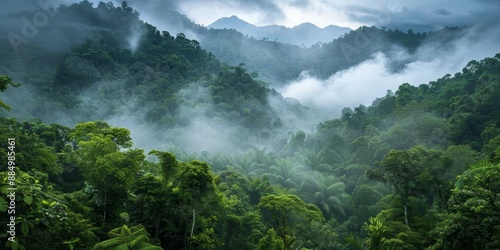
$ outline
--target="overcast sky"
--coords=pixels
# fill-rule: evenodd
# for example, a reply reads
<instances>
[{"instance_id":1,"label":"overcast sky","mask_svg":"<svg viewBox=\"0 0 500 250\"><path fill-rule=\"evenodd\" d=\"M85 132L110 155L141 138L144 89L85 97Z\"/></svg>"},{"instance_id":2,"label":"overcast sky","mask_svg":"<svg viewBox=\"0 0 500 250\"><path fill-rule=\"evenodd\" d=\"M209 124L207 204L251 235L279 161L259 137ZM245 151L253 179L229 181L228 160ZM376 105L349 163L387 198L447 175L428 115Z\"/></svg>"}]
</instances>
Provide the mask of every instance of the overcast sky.
<instances>
[{"instance_id":1,"label":"overcast sky","mask_svg":"<svg viewBox=\"0 0 500 250\"><path fill-rule=\"evenodd\" d=\"M416 30L435 30L447 26L468 25L498 16L500 12L500 0L421 0L417 1L403 0L181 0L129 0L130 5L143 12L145 17L150 13L158 13L167 8L174 9L186 15L197 23L207 26L220 18L235 15L246 21L258 25L264 25L277 24L292 27L305 22L313 23L320 27L324 27L331 24L355 29L363 25L385 26L394 28L407 29L412 28Z\"/></svg>"},{"instance_id":2,"label":"overcast sky","mask_svg":"<svg viewBox=\"0 0 500 250\"><path fill-rule=\"evenodd\" d=\"M420 0L416 1L404 0L128 0L129 4L140 12L143 19L151 23L156 24L167 9L176 10L184 14L197 23L207 26L220 18L235 15L246 21L258 25L264 25L277 24L292 27L305 22L313 23L320 27L324 27L331 24L355 29L363 25L396 28L405 30L411 28L415 30L435 30L447 26L468 25L488 20L500 15L500 0ZM0 0L0 13L12 10L18 11L29 6L36 6L37 0ZM44 0L41 2L54 2L65 3L75 2L79 0ZM111 0L118 4L121 0ZM96 5L99 0L92 0Z\"/></svg>"},{"instance_id":3,"label":"overcast sky","mask_svg":"<svg viewBox=\"0 0 500 250\"><path fill-rule=\"evenodd\" d=\"M177 5L178 9L197 22L201 24L207 25L221 17L235 15L245 20L258 25L278 24L291 27L307 21L322 27L332 24L355 29L363 25L385 26L399 28L412 27L416 29L438 29L445 26L466 25L498 16L500 8L500 1L494 0L445 0L441 1L427 0L412 1L406 0L267 0L247 1L243 0L183 0Z\"/></svg>"},{"instance_id":4,"label":"overcast sky","mask_svg":"<svg viewBox=\"0 0 500 250\"><path fill-rule=\"evenodd\" d=\"M165 25L167 10L175 10L184 14L197 23L207 26L220 18L235 15L246 21L258 25L278 24L292 27L308 21L322 28L331 24L355 29L363 25L396 28L404 30L427 31L436 30L448 26L473 25L479 23L487 24L473 26L468 34L455 42L450 50L442 51L438 48L426 47L420 48L416 54L417 60L409 64L402 72L394 73L387 70L386 66L388 59L385 55L379 54L361 64L330 76L328 79L319 79L305 72L297 79L289 83L281 92L284 96L296 98L304 104L337 116L343 107L353 107L361 104L370 105L375 97L383 97L388 89L395 91L401 83L407 82L416 86L441 77L448 73L453 74L460 71L470 60L480 60L487 56L491 57L498 53L498 41L500 41L500 0L324 0L143 0L128 0L130 6L139 11L142 19L160 28L168 29ZM39 9L38 1L57 4L79 2L79 0L0 0L0 14ZM121 0L104 0L113 2L120 6ZM98 0L91 0L97 6Z\"/></svg>"}]
</instances>

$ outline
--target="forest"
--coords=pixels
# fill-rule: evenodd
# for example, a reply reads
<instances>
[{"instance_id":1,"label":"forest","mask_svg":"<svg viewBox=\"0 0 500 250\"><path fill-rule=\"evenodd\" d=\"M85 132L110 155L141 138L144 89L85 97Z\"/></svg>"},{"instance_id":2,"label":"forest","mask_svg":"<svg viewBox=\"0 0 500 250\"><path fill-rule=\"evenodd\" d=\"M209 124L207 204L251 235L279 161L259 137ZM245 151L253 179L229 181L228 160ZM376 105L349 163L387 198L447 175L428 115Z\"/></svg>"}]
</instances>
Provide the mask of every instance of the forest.
<instances>
[{"instance_id":1,"label":"forest","mask_svg":"<svg viewBox=\"0 0 500 250\"><path fill-rule=\"evenodd\" d=\"M435 80L416 86L402 82L396 90L374 99L371 105L344 108L340 117L324 115L292 98L283 97L273 86L298 76L303 69L323 78L364 61L376 52L388 53L391 45L396 44L412 53L428 40L445 48L466 29L458 26L426 34L372 27L362 27L326 44L320 44L308 48L246 37L234 30L216 30L195 26L203 36L199 41L180 33L173 35L141 20L140 14L123 2L120 6L102 2L95 6L87 1L58 7L45 25L38 25L34 38L22 37L22 25L14 21L33 16L36 11L2 16L0 30L10 35L0 37L0 161L2 165L0 189L0 209L2 225L0 244L5 249L261 249L500 249L500 53L464 64L460 72L451 72ZM342 54L341 47L360 34L370 34L373 43L351 57L329 60L329 55ZM239 52L237 39L258 51L272 49L273 53L253 53L245 55L271 56L272 60L260 58L250 60ZM406 62L393 61L393 71L402 70Z\"/></svg>"}]
</instances>

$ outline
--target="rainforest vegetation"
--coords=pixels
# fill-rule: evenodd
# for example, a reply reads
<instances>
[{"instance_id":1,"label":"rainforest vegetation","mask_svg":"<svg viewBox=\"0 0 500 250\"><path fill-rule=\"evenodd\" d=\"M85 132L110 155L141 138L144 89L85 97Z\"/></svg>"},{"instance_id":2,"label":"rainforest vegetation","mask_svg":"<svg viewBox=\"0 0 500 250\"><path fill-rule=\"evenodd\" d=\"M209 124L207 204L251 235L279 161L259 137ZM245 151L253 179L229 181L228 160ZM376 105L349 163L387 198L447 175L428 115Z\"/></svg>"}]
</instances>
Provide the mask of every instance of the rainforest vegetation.
<instances>
[{"instance_id":1,"label":"rainforest vegetation","mask_svg":"<svg viewBox=\"0 0 500 250\"><path fill-rule=\"evenodd\" d=\"M461 72L451 72L434 81L415 86L402 82L398 89L374 100L371 106L345 107L341 117L318 116L315 111L279 94L256 72L248 70L244 59L236 63L219 59L216 54L222 51L236 58L239 50L225 47L209 52L202 43L181 33L172 35L140 20L140 15L125 3L120 6L102 2L96 6L85 1L69 6L61 6L44 29L28 43L19 42L15 50L7 37L0 38L0 161L2 165L0 189L1 246L12 249L364 249L500 249L500 54L467 63ZM268 68L267 79L290 79L305 66L290 63L295 60L305 64L321 77L360 62L375 51L385 51L385 44L396 43L414 52L422 41L432 39L444 47L462 28L452 28L427 34L363 27L327 44L304 48L268 41L252 41L273 46L277 52L294 58L274 58L291 64L272 63L281 69ZM328 61L326 56L341 52L330 52L360 32L374 34L385 41L353 57L352 62ZM15 241L9 240L11 177L7 165L15 169ZM243 36L235 31L205 30L205 37ZM78 20L72 25L82 25L79 32L63 23L67 19ZM14 19L32 15L28 12L2 17ZM61 39L59 47L48 44L54 37ZM317 57L312 65L314 53L324 54L325 58ZM310 131L301 125L314 125ZM270 77L270 70L280 77ZM19 26L9 32L19 32Z\"/></svg>"}]
</instances>

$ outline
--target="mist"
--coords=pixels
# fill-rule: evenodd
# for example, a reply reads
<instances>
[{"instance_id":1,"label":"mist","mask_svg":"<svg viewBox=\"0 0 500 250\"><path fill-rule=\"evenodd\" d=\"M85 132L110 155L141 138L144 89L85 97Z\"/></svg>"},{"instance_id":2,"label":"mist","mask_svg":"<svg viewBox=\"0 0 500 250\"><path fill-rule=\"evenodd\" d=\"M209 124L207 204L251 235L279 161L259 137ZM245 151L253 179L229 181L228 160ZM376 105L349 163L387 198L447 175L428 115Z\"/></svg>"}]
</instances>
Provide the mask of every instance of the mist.
<instances>
[{"instance_id":1,"label":"mist","mask_svg":"<svg viewBox=\"0 0 500 250\"><path fill-rule=\"evenodd\" d=\"M312 75L308 71L304 71L296 80L290 82L284 87L278 90L286 97L291 97L297 99L303 104L319 111L323 114L339 117L341 110L345 107L354 107L361 104L366 106L370 105L375 98L385 96L388 90L395 92L401 84L406 83L416 86L426 84L447 74L453 74L460 71L472 60L479 60L486 57L491 57L500 52L497 45L500 38L500 31L497 25L487 24L478 24L465 29L464 35L446 47L432 41L428 41L413 54L399 47L393 46L390 53L384 54L379 52L374 54L367 60L362 63L350 68L336 73L325 79L321 79ZM393 70L395 64L405 64L402 70L398 71Z\"/></svg>"},{"instance_id":2,"label":"mist","mask_svg":"<svg viewBox=\"0 0 500 250\"><path fill-rule=\"evenodd\" d=\"M150 123L145 115L152 109L150 105L138 105L133 102L124 103L120 105L120 109L109 112L98 112L97 118L107 122L113 126L127 128L131 133L131 137L135 147L143 149L148 152L154 149L168 151L176 151L180 153L194 154L205 151L223 153L229 155L241 152L244 148L248 148L259 144L256 138L251 135L244 127L221 116L220 111L214 104L209 89L205 87L203 82L191 82L175 94L178 100L175 115L169 119L174 119L175 123L169 125ZM86 98L87 102L81 103L81 107L102 107L101 110L109 110L105 95L94 98ZM121 83L117 83L110 91L119 91Z\"/></svg>"},{"instance_id":3,"label":"mist","mask_svg":"<svg viewBox=\"0 0 500 250\"><path fill-rule=\"evenodd\" d=\"M135 103L131 95L121 92L124 83L117 81L97 81L77 98L79 117L75 117L62 107L58 111L48 112L50 116L41 117L44 121L73 126L79 122L90 120L104 120L115 126L128 128L131 132L135 146L148 150L154 149L167 150L175 145L189 152L199 152L203 151L218 152L230 150L236 152L242 148L272 148L272 140L288 139L288 133L301 130L312 134L319 122L339 117L343 108L361 105L369 106L375 98L384 96L388 90L396 91L399 85L406 82L416 86L459 71L471 60L476 60L493 55L498 52L496 42L500 37L500 31L496 29L497 25L474 25L464 31L464 36L445 47L430 40L414 53L410 53L401 47L393 46L389 53L375 53L369 59L358 65L336 73L324 80L307 71L303 71L298 78L277 89L285 98L275 95L268 96L270 112L278 118L283 125L279 128L274 128L258 133L272 134L272 139L264 139L243 127L239 123L221 115L211 99L210 91L200 83L191 83L175 94L180 98L174 119L179 123L175 125L159 127L150 123L144 115L151 108ZM50 46L49 41L54 38L65 41L64 32L70 29L78 31L68 44L76 44L81 42L82 38L97 31L109 31L99 27L89 26L58 13L47 25L33 41L44 47ZM141 19L154 21L160 30L166 30L171 33L187 32L179 13L173 14L178 7L174 4L165 4L158 8L159 1L152 1L141 5L138 1L129 1L131 7L139 9ZM140 45L141 38L145 33L136 22L126 27L123 45L133 51ZM32 118L41 108L29 105L15 115ZM29 93L36 96L36 87L26 85L21 93ZM246 44L236 44L235 48L245 55ZM5 101L15 106L22 106L13 98L9 98ZM85 68L85 72L91 72L94 77L99 74L96 69ZM271 59L272 55L266 48L259 51ZM121 99L113 106L109 100L117 96ZM402 70L397 71L393 70L395 64L404 66ZM101 95L103 89L115 95ZM196 38L194 34L185 34L191 39ZM50 107L58 107L56 103L50 103ZM151 91L142 87L141 91ZM272 72L278 74L287 72ZM252 102L248 106L255 106ZM116 6L120 6L116 0Z\"/></svg>"},{"instance_id":4,"label":"mist","mask_svg":"<svg viewBox=\"0 0 500 250\"><path fill-rule=\"evenodd\" d=\"M500 128L500 64L498 20L466 27L453 27L429 33L421 33L363 26L332 41L307 47L248 37L235 30L206 29L176 11L191 3L200 10L213 2L194 0L129 0L132 5L116 0L107 3L72 0L42 0L80 3L60 7L56 13L36 6L30 11L0 16L1 134L10 176L19 174L23 196L28 185L36 180L38 193L30 206L51 208L49 216L42 210L31 215L27 205L21 204L20 214L48 220L53 237L45 240L47 225L30 226L30 235L24 243L34 249L58 249L65 245L97 248L121 244L120 239L105 236L124 229L136 232L134 240L146 248L185 249L190 248L265 249L280 245L285 248L324 249L348 249L361 245L373 249L372 235L366 235L366 226L388 231L379 239L395 248L445 248L458 245L473 245L485 249L498 243L492 233L485 243L450 237L464 232L446 228L446 223L477 230L474 235L484 233L480 220L469 220L467 211L477 210L476 201L487 199L499 186L488 187L470 177L495 180L500 178L498 169ZM265 10L270 21L276 21L288 13L268 7L277 1L214 0L218 3L230 3L251 15ZM293 214L278 219L272 204L284 204ZM494 204L481 210L494 223L498 217ZM303 9L316 6L309 0L289 1ZM395 1L394 12L407 13L403 1ZM433 13L444 16L452 15L451 9L434 9ZM462 196L470 206L453 202ZM320 37L302 32L311 41ZM485 192L466 195L484 186ZM30 8L25 0L16 7ZM371 5L357 14L370 13ZM448 191L458 186L460 193ZM466 224L454 218L467 218ZM79 241L73 235L85 235Z\"/></svg>"},{"instance_id":5,"label":"mist","mask_svg":"<svg viewBox=\"0 0 500 250\"><path fill-rule=\"evenodd\" d=\"M127 38L128 45L129 49L133 52L135 52L135 51L139 45L140 39L146 32L137 22L130 27L130 34Z\"/></svg>"}]
</instances>

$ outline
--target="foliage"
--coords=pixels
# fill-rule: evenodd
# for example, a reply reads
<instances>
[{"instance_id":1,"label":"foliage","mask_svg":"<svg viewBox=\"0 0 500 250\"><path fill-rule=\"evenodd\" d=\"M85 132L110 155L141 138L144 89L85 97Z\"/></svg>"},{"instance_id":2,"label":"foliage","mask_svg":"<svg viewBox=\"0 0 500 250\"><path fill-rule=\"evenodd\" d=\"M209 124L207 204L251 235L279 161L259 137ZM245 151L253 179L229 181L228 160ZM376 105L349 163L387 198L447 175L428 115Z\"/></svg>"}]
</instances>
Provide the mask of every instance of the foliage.
<instances>
[{"instance_id":1,"label":"foliage","mask_svg":"<svg viewBox=\"0 0 500 250\"><path fill-rule=\"evenodd\" d=\"M75 151L77 162L85 180L89 183L90 195L94 197L96 206L103 211L102 223L105 223L109 212L111 212L111 216L116 215L120 203L125 204L128 198L127 190L130 188L132 179L130 177L136 175L141 163L144 159L143 151L138 149L125 151L120 151L121 148L127 148L131 146L131 140L127 129L110 127L107 123L101 122L85 122L77 125L75 129L69 136L78 143L78 147Z\"/></svg>"},{"instance_id":2,"label":"foliage","mask_svg":"<svg viewBox=\"0 0 500 250\"><path fill-rule=\"evenodd\" d=\"M258 207L265 209L272 214L272 221L274 224L276 235L282 240L285 249L290 249L297 239L297 238L294 234L294 230L298 225L315 221L320 222L324 220L320 211L315 205L305 203L305 202L295 195L285 194L277 195L271 194L262 197Z\"/></svg>"},{"instance_id":3,"label":"foliage","mask_svg":"<svg viewBox=\"0 0 500 250\"><path fill-rule=\"evenodd\" d=\"M365 223L365 227L368 235L364 241L358 239L351 233L349 237L346 238L346 241L357 249L362 250L378 250L389 249L389 243L388 245L389 239L385 238L386 230L385 225L375 218L370 218L369 223Z\"/></svg>"},{"instance_id":4,"label":"foliage","mask_svg":"<svg viewBox=\"0 0 500 250\"><path fill-rule=\"evenodd\" d=\"M434 232L437 242L433 245L432 249L445 249L456 248L479 249L492 249L500 247L500 229L499 225L500 219L499 209L500 203L500 165L487 162L474 164L459 177L450 200L450 207L449 212L445 214L443 220L436 228Z\"/></svg>"},{"instance_id":5,"label":"foliage","mask_svg":"<svg viewBox=\"0 0 500 250\"><path fill-rule=\"evenodd\" d=\"M110 239L98 243L91 249L95 250L100 249L128 249L132 250L136 249L147 250L161 250L162 248L149 243L149 235L145 229L141 226L129 227L125 225L121 227L117 228L110 231L109 234Z\"/></svg>"},{"instance_id":6,"label":"foliage","mask_svg":"<svg viewBox=\"0 0 500 250\"><path fill-rule=\"evenodd\" d=\"M200 36L201 43L181 33L173 36L140 20L139 15L124 2L120 5L84 2L59 7L57 14L36 38L21 44L17 53L2 39L0 72L0 91L7 95L1 99L15 107L7 113L9 106L0 101L0 163L16 159L16 222L19 238L16 244L6 240L6 233L0 234L2 246L18 249L242 249L395 249L499 249L499 208L500 116L499 97L500 55L468 63L462 71L419 86L404 83L395 91L375 100L370 106L346 107L338 119L322 121L313 131L296 124L298 120L315 124L313 111L271 89L262 79L294 80L305 68L314 76L324 78L363 61L375 52L388 53L395 43L412 55L429 38L445 48L463 29L451 28L427 34L363 27L329 43L304 48L268 41L258 41L229 30L208 30L187 22ZM141 150L132 148L132 133L126 128L115 127L98 119L135 128L134 143L158 141L163 145L148 144L149 157ZM7 171L2 171L0 212L9 210ZM353 51L349 42L365 34L371 38L365 48ZM64 25L69 19L83 28L78 31ZM401 70L405 63L389 62L392 71ZM14 81L24 82L21 88L10 89ZM1 17L22 18L28 12ZM133 44L128 38L138 34L140 38ZM15 138L16 146L8 145L8 138ZM9 30L16 33L22 28L14 25ZM213 54L230 64L224 66ZM190 134L205 129L211 133ZM54 43L54 37L66 38ZM171 152L161 151L170 145Z\"/></svg>"},{"instance_id":7,"label":"foliage","mask_svg":"<svg viewBox=\"0 0 500 250\"><path fill-rule=\"evenodd\" d=\"M10 86L18 87L20 85L15 84L9 76L1 75L0 76L0 92L3 92ZM0 100L0 108L10 111L13 108Z\"/></svg>"}]
</instances>

